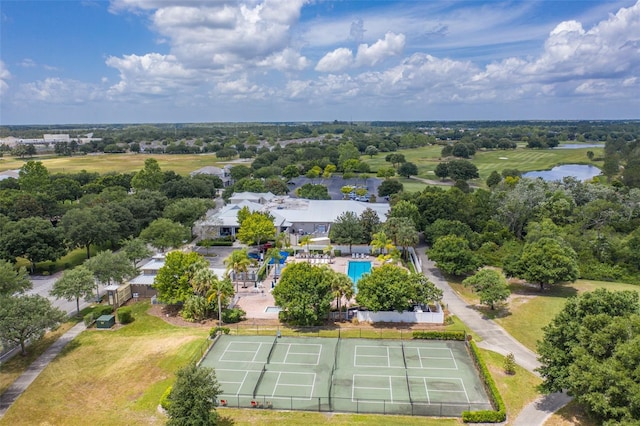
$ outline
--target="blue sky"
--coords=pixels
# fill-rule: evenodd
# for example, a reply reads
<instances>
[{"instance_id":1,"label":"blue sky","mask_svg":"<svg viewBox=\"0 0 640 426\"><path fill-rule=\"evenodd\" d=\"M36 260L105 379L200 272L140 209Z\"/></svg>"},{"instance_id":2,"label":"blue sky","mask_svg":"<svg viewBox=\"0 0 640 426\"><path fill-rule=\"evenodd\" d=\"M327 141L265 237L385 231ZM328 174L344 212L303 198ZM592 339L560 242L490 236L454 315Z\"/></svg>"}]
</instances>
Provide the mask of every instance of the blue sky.
<instances>
[{"instance_id":1,"label":"blue sky","mask_svg":"<svg viewBox=\"0 0 640 426\"><path fill-rule=\"evenodd\" d=\"M432 1L218 0L0 1L0 124L40 124L257 121L596 119L640 119L640 1Z\"/></svg>"}]
</instances>

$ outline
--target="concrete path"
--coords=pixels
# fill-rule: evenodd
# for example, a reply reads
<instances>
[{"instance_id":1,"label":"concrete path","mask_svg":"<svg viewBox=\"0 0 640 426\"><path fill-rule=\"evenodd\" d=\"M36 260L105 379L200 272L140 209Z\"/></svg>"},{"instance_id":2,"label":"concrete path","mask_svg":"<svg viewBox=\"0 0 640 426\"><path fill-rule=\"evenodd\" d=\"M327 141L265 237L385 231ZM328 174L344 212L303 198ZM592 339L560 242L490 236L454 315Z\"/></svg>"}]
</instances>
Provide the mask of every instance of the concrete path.
<instances>
[{"instance_id":1,"label":"concrete path","mask_svg":"<svg viewBox=\"0 0 640 426\"><path fill-rule=\"evenodd\" d=\"M32 363L22 375L18 377L14 383L0 396L0 420L11 406L17 399L38 376L51 361L60 353L63 348L86 328L83 322L80 322L65 333L55 342L39 357Z\"/></svg>"},{"instance_id":2,"label":"concrete path","mask_svg":"<svg viewBox=\"0 0 640 426\"><path fill-rule=\"evenodd\" d=\"M429 260L425 253L426 246L421 245L416 248L416 252L421 259L423 273L438 287L443 290L443 300L449 311L455 315L483 340L477 343L479 347L506 355L513 352L516 363L534 374L539 375L535 370L540 364L535 353L516 340L501 327L492 320L486 318L460 298L445 280L433 261ZM518 417L508 423L519 426L542 426L548 417L569 402L572 398L563 393L555 393L543 396L525 407Z\"/></svg>"}]
</instances>

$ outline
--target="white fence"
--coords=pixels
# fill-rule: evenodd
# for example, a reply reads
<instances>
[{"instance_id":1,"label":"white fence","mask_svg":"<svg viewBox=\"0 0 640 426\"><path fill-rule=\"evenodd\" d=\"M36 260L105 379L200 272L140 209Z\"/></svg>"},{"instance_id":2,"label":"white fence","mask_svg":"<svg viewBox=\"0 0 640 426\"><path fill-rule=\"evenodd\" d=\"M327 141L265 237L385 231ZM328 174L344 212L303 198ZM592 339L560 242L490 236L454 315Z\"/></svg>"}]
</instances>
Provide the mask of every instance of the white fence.
<instances>
[{"instance_id":1,"label":"white fence","mask_svg":"<svg viewBox=\"0 0 640 426\"><path fill-rule=\"evenodd\" d=\"M374 322L417 323L423 323L444 324L444 314L442 308L440 307L439 312L405 311L401 312L391 311L376 312L368 311L357 311L357 317L358 321L376 323Z\"/></svg>"}]
</instances>

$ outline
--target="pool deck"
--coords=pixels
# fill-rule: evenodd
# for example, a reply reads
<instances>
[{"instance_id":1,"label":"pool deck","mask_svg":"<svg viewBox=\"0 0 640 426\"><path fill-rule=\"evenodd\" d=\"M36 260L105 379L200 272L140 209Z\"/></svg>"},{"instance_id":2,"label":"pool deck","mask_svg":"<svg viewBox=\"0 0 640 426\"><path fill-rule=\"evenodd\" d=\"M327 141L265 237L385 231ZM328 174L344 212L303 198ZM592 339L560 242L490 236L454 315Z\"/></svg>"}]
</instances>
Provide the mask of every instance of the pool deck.
<instances>
[{"instance_id":1,"label":"pool deck","mask_svg":"<svg viewBox=\"0 0 640 426\"><path fill-rule=\"evenodd\" d=\"M273 272L256 288L252 287L245 289L240 288L238 293L239 299L236 305L246 311L246 315L247 319L267 319L278 320L278 312L266 312L266 308L270 306L275 306L275 302L271 292L271 283L273 280ZM380 262L375 257L370 255L369 258L357 259L347 256L334 257L327 265L337 272L347 274L348 264L351 261L370 261L373 267L379 266ZM286 261L285 265L297 262L308 262L310 259L295 258L295 256L289 256Z\"/></svg>"}]
</instances>

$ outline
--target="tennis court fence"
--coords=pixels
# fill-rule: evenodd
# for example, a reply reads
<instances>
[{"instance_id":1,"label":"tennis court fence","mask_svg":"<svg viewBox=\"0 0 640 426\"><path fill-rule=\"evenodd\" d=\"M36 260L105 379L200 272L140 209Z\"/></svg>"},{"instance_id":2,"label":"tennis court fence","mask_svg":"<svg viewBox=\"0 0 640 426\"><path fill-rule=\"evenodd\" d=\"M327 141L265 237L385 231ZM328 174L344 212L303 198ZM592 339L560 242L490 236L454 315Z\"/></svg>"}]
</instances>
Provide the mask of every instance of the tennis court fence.
<instances>
[{"instance_id":1,"label":"tennis court fence","mask_svg":"<svg viewBox=\"0 0 640 426\"><path fill-rule=\"evenodd\" d=\"M416 328L410 329L350 327L343 328L328 326L304 327L293 327L257 325L246 326L248 325L230 324L224 326L229 329L229 335L248 336L274 336L278 331L283 336L306 337L347 338L391 339L408 340L413 340L413 332L429 332L434 330L428 329L420 329ZM458 332L465 332L461 328ZM454 332L457 330L447 330Z\"/></svg>"},{"instance_id":2,"label":"tennis court fence","mask_svg":"<svg viewBox=\"0 0 640 426\"><path fill-rule=\"evenodd\" d=\"M464 411L475 411L487 409L486 404L462 403L457 404L451 403L430 403L414 401L400 401L344 398L340 397L325 397L303 398L292 396L288 397L268 395L219 395L218 405L235 408L246 408L290 410L320 412L336 412L374 414L389 414L419 416L446 417L461 417Z\"/></svg>"}]
</instances>

